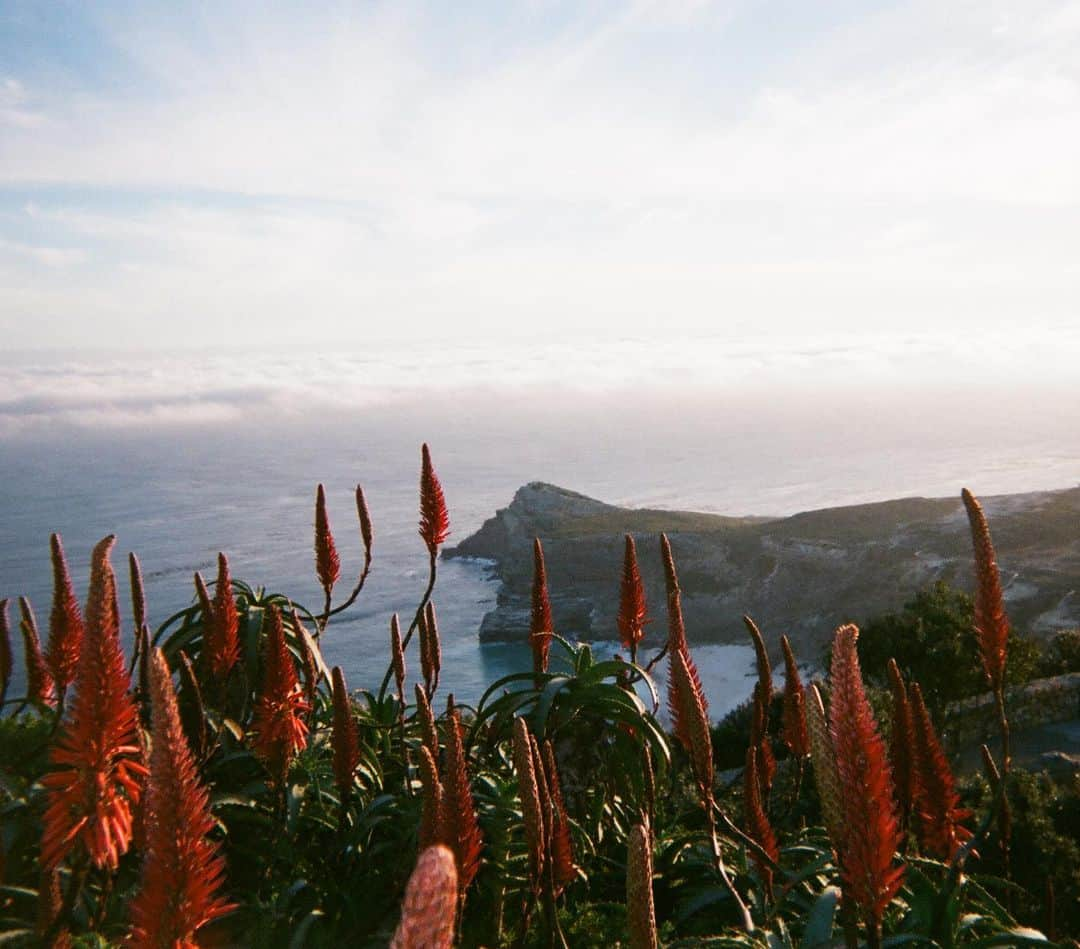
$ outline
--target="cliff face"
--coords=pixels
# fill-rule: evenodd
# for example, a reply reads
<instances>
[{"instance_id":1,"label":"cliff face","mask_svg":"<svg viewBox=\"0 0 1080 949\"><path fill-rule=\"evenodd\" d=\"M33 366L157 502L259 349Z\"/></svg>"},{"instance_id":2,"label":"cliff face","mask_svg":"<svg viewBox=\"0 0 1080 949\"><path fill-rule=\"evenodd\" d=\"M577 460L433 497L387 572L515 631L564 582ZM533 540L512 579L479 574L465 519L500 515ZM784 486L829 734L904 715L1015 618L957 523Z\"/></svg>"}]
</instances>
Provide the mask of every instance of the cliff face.
<instances>
[{"instance_id":1,"label":"cliff face","mask_svg":"<svg viewBox=\"0 0 1080 949\"><path fill-rule=\"evenodd\" d=\"M918 590L939 579L969 591L972 586L971 548L966 517L960 500L915 498L809 512L778 519L725 517L707 514L619 508L549 484L533 483L519 489L512 502L446 555L490 558L502 583L495 609L484 618L480 635L485 640L522 640L528 628L532 538L538 535L544 544L555 623L559 632L583 638L614 639L624 532L635 535L652 621L647 638L656 644L665 636L664 586L658 548L659 532L668 533L679 570L688 633L692 641L745 641L740 615L750 613L773 638L785 631L806 655L815 655L837 624L897 609ZM1013 625L1022 632L1045 637L1058 629L1080 626L1080 488L982 499L990 521Z\"/></svg>"}]
</instances>

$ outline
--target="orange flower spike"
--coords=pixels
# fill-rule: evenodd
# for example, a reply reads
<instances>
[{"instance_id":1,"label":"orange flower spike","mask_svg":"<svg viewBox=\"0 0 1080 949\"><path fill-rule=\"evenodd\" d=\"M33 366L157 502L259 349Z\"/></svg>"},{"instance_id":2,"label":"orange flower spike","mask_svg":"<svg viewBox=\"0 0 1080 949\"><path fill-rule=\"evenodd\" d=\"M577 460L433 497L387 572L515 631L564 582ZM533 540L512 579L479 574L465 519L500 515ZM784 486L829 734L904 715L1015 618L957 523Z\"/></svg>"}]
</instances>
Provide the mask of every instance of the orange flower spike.
<instances>
[{"instance_id":1,"label":"orange flower spike","mask_svg":"<svg viewBox=\"0 0 1080 949\"><path fill-rule=\"evenodd\" d=\"M36 620L29 600L25 597L20 597L19 604L22 618L20 624L24 646L24 659L27 676L27 699L36 706L54 708L57 703L57 692L53 676L42 652Z\"/></svg>"},{"instance_id":2,"label":"orange flower spike","mask_svg":"<svg viewBox=\"0 0 1080 949\"><path fill-rule=\"evenodd\" d=\"M419 771L423 794L420 827L418 833L419 847L423 850L435 843L442 843L438 836L446 828L443 811L445 796L443 787L439 777L437 765L427 746L421 745L420 750Z\"/></svg>"},{"instance_id":3,"label":"orange flower spike","mask_svg":"<svg viewBox=\"0 0 1080 949\"><path fill-rule=\"evenodd\" d=\"M446 539L450 533L449 517L446 502L440 482L434 470L428 446L425 442L422 446L422 468L420 482L420 510L419 533L426 545L430 554L433 558L437 549Z\"/></svg>"},{"instance_id":4,"label":"orange flower spike","mask_svg":"<svg viewBox=\"0 0 1080 949\"><path fill-rule=\"evenodd\" d=\"M219 844L208 839L215 826L206 787L202 783L182 727L171 676L162 651L155 648L150 661L152 704L152 748L146 800L147 837L140 887L131 904L132 929L128 944L135 947L197 946L199 930L233 908L222 895L226 865Z\"/></svg>"},{"instance_id":5,"label":"orange flower spike","mask_svg":"<svg viewBox=\"0 0 1080 949\"><path fill-rule=\"evenodd\" d=\"M449 949L453 945L460 882L453 855L445 846L435 844L422 852L408 882L402 907L401 919L390 945L390 949Z\"/></svg>"},{"instance_id":6,"label":"orange flower spike","mask_svg":"<svg viewBox=\"0 0 1080 949\"><path fill-rule=\"evenodd\" d=\"M669 653L688 650L688 646L681 607L681 594L671 546L666 534L661 534L661 552L665 577L669 631L667 645Z\"/></svg>"},{"instance_id":7,"label":"orange flower spike","mask_svg":"<svg viewBox=\"0 0 1080 949\"><path fill-rule=\"evenodd\" d=\"M134 629L137 634L147 623L146 599L141 566L135 553L129 552L129 577L132 600Z\"/></svg>"},{"instance_id":8,"label":"orange flower spike","mask_svg":"<svg viewBox=\"0 0 1080 949\"><path fill-rule=\"evenodd\" d=\"M317 488L315 515L315 540L314 544L317 576L327 598L340 575L340 561L336 549L327 514L324 486L320 483Z\"/></svg>"},{"instance_id":9,"label":"orange flower spike","mask_svg":"<svg viewBox=\"0 0 1080 949\"><path fill-rule=\"evenodd\" d=\"M642 824L633 827L628 839L627 870L626 880L627 892L627 918L630 949L657 949L658 943L652 884L653 870L650 832Z\"/></svg>"},{"instance_id":10,"label":"orange flower spike","mask_svg":"<svg viewBox=\"0 0 1080 949\"><path fill-rule=\"evenodd\" d=\"M712 801L713 763L707 704L693 661L688 652L676 651L670 658L670 673L683 734L678 736L690 756L692 768L700 792L702 806L708 809Z\"/></svg>"},{"instance_id":11,"label":"orange flower spike","mask_svg":"<svg viewBox=\"0 0 1080 949\"><path fill-rule=\"evenodd\" d=\"M298 680L293 658L286 644L281 614L278 608L272 605L267 611L265 619L262 687L256 702L252 723L254 734L252 747L257 756L263 761L276 781L283 782L287 775L289 766L295 754L306 746L308 729L303 717L309 708Z\"/></svg>"},{"instance_id":12,"label":"orange flower spike","mask_svg":"<svg viewBox=\"0 0 1080 949\"><path fill-rule=\"evenodd\" d=\"M524 718L518 717L514 719L512 751L515 769L517 773L519 794L521 800L526 839L530 860L530 871L534 888L539 888L545 864L546 851L543 814L537 773L531 747L531 738Z\"/></svg>"},{"instance_id":13,"label":"orange flower spike","mask_svg":"<svg viewBox=\"0 0 1080 949\"><path fill-rule=\"evenodd\" d=\"M215 677L220 682L224 682L238 660L240 652L239 639L239 620L227 557L224 553L219 552L217 577L212 605L213 609L215 637L213 654L211 658Z\"/></svg>"},{"instance_id":14,"label":"orange flower spike","mask_svg":"<svg viewBox=\"0 0 1080 949\"><path fill-rule=\"evenodd\" d=\"M534 673L543 673L547 672L551 636L554 631L554 627L548 591L545 562L543 548L539 538L534 538L533 550L534 558L534 569L531 596L531 609L529 643L532 651Z\"/></svg>"},{"instance_id":15,"label":"orange flower spike","mask_svg":"<svg viewBox=\"0 0 1080 949\"><path fill-rule=\"evenodd\" d=\"M414 689L417 709L416 716L420 726L422 739L425 747L427 747L432 757L433 761L437 762L439 758L440 746L434 715L428 698L424 690L419 684L415 684Z\"/></svg>"},{"instance_id":16,"label":"orange flower spike","mask_svg":"<svg viewBox=\"0 0 1080 949\"><path fill-rule=\"evenodd\" d=\"M801 681L797 663L787 637L781 635L781 644L785 661L785 679L782 712L782 727L784 744L795 758L802 758L809 754L810 749L805 707L805 690Z\"/></svg>"},{"instance_id":17,"label":"orange flower spike","mask_svg":"<svg viewBox=\"0 0 1080 949\"><path fill-rule=\"evenodd\" d=\"M441 644L435 607L433 601L429 600L425 606L419 626L422 674L428 694L432 694L437 687L441 670Z\"/></svg>"},{"instance_id":18,"label":"orange flower spike","mask_svg":"<svg viewBox=\"0 0 1080 949\"><path fill-rule=\"evenodd\" d=\"M746 830L748 834L774 862L779 862L779 851L776 837L764 809L760 793L761 779L758 769L758 755L757 750L752 744L747 753L746 766L744 770L744 790ZM772 899L772 886L773 872L771 866L752 854L769 898Z\"/></svg>"},{"instance_id":19,"label":"orange flower spike","mask_svg":"<svg viewBox=\"0 0 1080 949\"><path fill-rule=\"evenodd\" d=\"M887 668L892 699L891 710L892 727L889 745L889 757L896 790L902 826L906 826L911 813L916 792L912 756L915 751L915 732L907 690L895 660L890 658Z\"/></svg>"},{"instance_id":20,"label":"orange flower spike","mask_svg":"<svg viewBox=\"0 0 1080 949\"><path fill-rule=\"evenodd\" d=\"M632 535L626 533L624 559L620 589L620 603L617 621L621 642L631 652L632 660L636 662L636 653L638 645L644 636L644 627L648 620L644 589L637 561L635 542Z\"/></svg>"},{"instance_id":21,"label":"orange flower spike","mask_svg":"<svg viewBox=\"0 0 1080 949\"><path fill-rule=\"evenodd\" d=\"M753 714L751 732L751 743L757 753L757 769L760 779L760 793L763 799L767 800L774 781L777 767L776 762L767 728L767 705L763 700L761 681L755 684L753 700Z\"/></svg>"},{"instance_id":22,"label":"orange flower spike","mask_svg":"<svg viewBox=\"0 0 1080 949\"><path fill-rule=\"evenodd\" d=\"M108 558L115 540L111 535L99 543L92 553L90 587L85 613L85 638L74 685L74 697L50 753L53 769L41 779L47 793L41 860L44 869L53 869L77 846L83 847L96 867L114 869L132 842L132 810L141 797L144 768L137 713L119 640L120 631L115 578Z\"/></svg>"},{"instance_id":23,"label":"orange flower spike","mask_svg":"<svg viewBox=\"0 0 1080 949\"><path fill-rule=\"evenodd\" d=\"M763 637L758 627L749 615L743 615L743 622L751 636L755 651L757 671L764 705L765 717L764 723L767 729L769 706L772 697L773 689L770 658Z\"/></svg>"},{"instance_id":24,"label":"orange flower spike","mask_svg":"<svg viewBox=\"0 0 1080 949\"><path fill-rule=\"evenodd\" d=\"M9 599L0 599L0 705L5 700L13 669L13 655L8 611Z\"/></svg>"},{"instance_id":25,"label":"orange flower spike","mask_svg":"<svg viewBox=\"0 0 1080 949\"><path fill-rule=\"evenodd\" d=\"M50 539L53 580L53 600L50 614L48 647L46 654L49 667L59 692L65 692L74 680L84 636L84 624L68 569L60 536L54 533Z\"/></svg>"},{"instance_id":26,"label":"orange flower spike","mask_svg":"<svg viewBox=\"0 0 1080 949\"><path fill-rule=\"evenodd\" d=\"M557 895L571 882L577 877L573 856L573 847L569 819L565 805L553 746L550 740L545 740L543 747L543 760L554 811L555 821L551 843L551 857L553 874Z\"/></svg>"},{"instance_id":27,"label":"orange flower spike","mask_svg":"<svg viewBox=\"0 0 1080 949\"><path fill-rule=\"evenodd\" d=\"M917 825L920 844L924 850L942 860L951 861L962 843L971 838L971 832L959 823L971 813L962 808L949 765L928 713L919 685L915 682L911 689L910 717L913 722L917 797L915 806L919 817Z\"/></svg>"},{"instance_id":28,"label":"orange flower spike","mask_svg":"<svg viewBox=\"0 0 1080 949\"><path fill-rule=\"evenodd\" d=\"M974 623L982 662L987 680L993 690L999 691L1003 688L1009 628L996 558L986 517L978 500L965 488L962 492L962 498L967 512L973 543L976 573L976 587Z\"/></svg>"},{"instance_id":29,"label":"orange flower spike","mask_svg":"<svg viewBox=\"0 0 1080 949\"><path fill-rule=\"evenodd\" d=\"M893 858L901 839L891 773L880 734L864 689L856 646L858 630L854 625L844 625L837 630L834 639L831 670L830 733L835 756L844 831L839 857L845 895L859 908L870 932L878 932L885 908L899 889L903 878L903 867L894 865Z\"/></svg>"},{"instance_id":30,"label":"orange flower spike","mask_svg":"<svg viewBox=\"0 0 1080 949\"><path fill-rule=\"evenodd\" d=\"M365 565L370 564L372 556L373 538L373 528L369 510L364 493L361 486L357 485L355 493L357 514L361 533L361 537L365 551Z\"/></svg>"},{"instance_id":31,"label":"orange flower spike","mask_svg":"<svg viewBox=\"0 0 1080 949\"><path fill-rule=\"evenodd\" d=\"M342 805L346 804L353 790L355 771L360 759L358 732L344 675L340 667L335 666L332 671L333 728L332 735L333 769Z\"/></svg>"},{"instance_id":32,"label":"orange flower spike","mask_svg":"<svg viewBox=\"0 0 1080 949\"><path fill-rule=\"evenodd\" d=\"M471 790L471 782L463 748L462 727L458 711L452 708L447 714L446 725L447 740L445 770L442 780L444 789L444 824L446 831L442 837L452 849L456 858L460 891L464 895L479 869L479 860L482 847L482 838Z\"/></svg>"},{"instance_id":33,"label":"orange flower spike","mask_svg":"<svg viewBox=\"0 0 1080 949\"><path fill-rule=\"evenodd\" d=\"M817 685L811 684L807 694L807 720L811 759L825 826L828 831L835 853L841 852L843 845L844 821L841 799L839 779L833 746L823 702Z\"/></svg>"},{"instance_id":34,"label":"orange flower spike","mask_svg":"<svg viewBox=\"0 0 1080 949\"><path fill-rule=\"evenodd\" d=\"M396 613L391 616L391 645L392 665L399 702L404 702L404 692L407 670L399 619Z\"/></svg>"}]
</instances>

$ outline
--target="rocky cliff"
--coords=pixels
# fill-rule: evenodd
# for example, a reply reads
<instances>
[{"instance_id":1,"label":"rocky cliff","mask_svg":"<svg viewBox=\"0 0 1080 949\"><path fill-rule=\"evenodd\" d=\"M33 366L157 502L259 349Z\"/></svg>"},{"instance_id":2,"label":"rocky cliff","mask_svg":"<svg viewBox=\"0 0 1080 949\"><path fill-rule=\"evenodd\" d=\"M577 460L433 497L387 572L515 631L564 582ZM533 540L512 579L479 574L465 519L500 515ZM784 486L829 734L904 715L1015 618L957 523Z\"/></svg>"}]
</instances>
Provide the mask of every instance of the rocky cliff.
<instances>
[{"instance_id":1,"label":"rocky cliff","mask_svg":"<svg viewBox=\"0 0 1080 949\"><path fill-rule=\"evenodd\" d=\"M634 534L652 617L648 640L659 643L665 634L664 587L658 548L659 532L669 534L678 568L689 637L698 642L745 641L740 615L749 612L774 639L785 631L807 656L815 655L835 625L899 608L916 591L939 579L969 591L972 585L971 548L966 517L959 498L935 499L912 498L808 512L782 518L736 518L697 513L620 508L550 484L532 483L519 489L508 507L497 512L480 530L444 555L491 558L501 583L496 609L485 616L480 635L484 640L521 640L527 635L533 536L544 542L555 625L559 632L578 638L614 639L624 532ZM1048 636L1057 629L1080 626L1080 487L1061 491L983 498L997 549L1013 626L1035 636Z\"/></svg>"}]
</instances>

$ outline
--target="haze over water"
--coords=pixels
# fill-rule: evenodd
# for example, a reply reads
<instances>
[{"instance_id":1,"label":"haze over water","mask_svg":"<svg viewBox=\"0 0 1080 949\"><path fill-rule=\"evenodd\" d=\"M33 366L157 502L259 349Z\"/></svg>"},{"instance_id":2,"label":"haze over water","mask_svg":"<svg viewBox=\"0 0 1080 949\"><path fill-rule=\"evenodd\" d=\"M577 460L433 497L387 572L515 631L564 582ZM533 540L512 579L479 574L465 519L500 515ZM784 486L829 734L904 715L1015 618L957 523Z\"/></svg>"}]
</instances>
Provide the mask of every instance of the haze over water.
<instances>
[{"instance_id":1,"label":"haze over water","mask_svg":"<svg viewBox=\"0 0 1080 949\"><path fill-rule=\"evenodd\" d=\"M1067 487L1080 481L1080 401L1075 385L1080 333L1065 330L1052 336L953 341L924 337L737 341L706 337L657 342L639 340L375 346L362 353L9 355L0 367L0 596L30 595L44 627L50 600L48 534L61 532L81 596L90 548L104 533L118 533L117 572L131 549L141 557L154 626L191 602L193 571L212 572L216 551L228 552L234 576L284 592L313 607L320 602L311 553L314 487L324 482L343 566L342 596L361 559L351 491L363 484L375 525L374 569L359 603L331 626L323 645L328 663L342 665L352 687L376 685L387 664L389 614L410 614L425 585L426 557L416 531L419 445L429 441L451 510L452 544L466 537L529 480L546 480L617 504L767 515L910 495L955 495L965 484L981 495ZM480 564L442 561L435 597L444 638L444 687L470 702L496 677L528 666L522 647L477 644L476 631L497 590ZM750 649L712 645L697 650L714 716L747 697Z\"/></svg>"}]
</instances>

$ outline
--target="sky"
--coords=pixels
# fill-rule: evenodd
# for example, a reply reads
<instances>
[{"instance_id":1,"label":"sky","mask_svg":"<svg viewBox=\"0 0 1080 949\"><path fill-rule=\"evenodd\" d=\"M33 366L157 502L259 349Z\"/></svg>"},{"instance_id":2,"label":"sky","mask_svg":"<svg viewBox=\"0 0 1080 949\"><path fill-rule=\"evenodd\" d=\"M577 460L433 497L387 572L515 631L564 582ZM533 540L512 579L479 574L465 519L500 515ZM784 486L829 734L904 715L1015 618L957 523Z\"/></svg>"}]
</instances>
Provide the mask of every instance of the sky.
<instances>
[{"instance_id":1,"label":"sky","mask_svg":"<svg viewBox=\"0 0 1080 949\"><path fill-rule=\"evenodd\" d=\"M0 335L11 350L243 349L261 346L361 350L371 343L435 347L446 341L711 338L829 338L1027 336L1051 341L1080 323L1080 3L1069 0L822 0L667 0L630 2L346 3L319 4L66 2L0 0Z\"/></svg>"}]
</instances>

